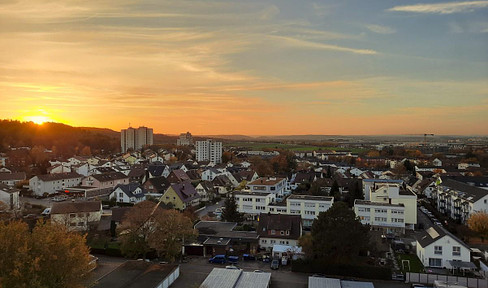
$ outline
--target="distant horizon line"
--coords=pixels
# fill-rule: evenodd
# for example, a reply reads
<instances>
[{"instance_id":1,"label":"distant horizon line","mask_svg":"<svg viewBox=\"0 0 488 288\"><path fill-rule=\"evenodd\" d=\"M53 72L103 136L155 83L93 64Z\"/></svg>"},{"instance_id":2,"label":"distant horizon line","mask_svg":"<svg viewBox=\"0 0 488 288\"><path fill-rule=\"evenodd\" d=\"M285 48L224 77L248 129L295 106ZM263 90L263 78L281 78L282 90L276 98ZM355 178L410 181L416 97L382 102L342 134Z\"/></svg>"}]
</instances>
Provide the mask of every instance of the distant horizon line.
<instances>
[{"instance_id":1,"label":"distant horizon line","mask_svg":"<svg viewBox=\"0 0 488 288\"><path fill-rule=\"evenodd\" d=\"M165 135L170 136L178 136L181 134L189 132L192 136L201 137L208 137L231 136L242 136L254 138L263 137L279 137L302 136L316 136L339 137L376 137L380 136L384 137L387 136L420 137L424 137L424 134L434 134L433 137L488 137L488 134L446 134L424 133L413 133L391 134L314 134L248 134L244 134L240 133L236 134L194 134L187 130L186 132L182 132L175 134L171 133L153 132L153 134ZM48 123L61 124L76 128L84 128L105 129L110 130L117 133L120 133L120 130L115 130L111 128L103 127L77 126L72 125L60 122L48 121L43 123L43 124ZM41 126L42 124L38 124L32 121L24 121L16 119L0 119L0 120L17 121L23 123L32 123ZM138 127L145 127L150 128L154 130L155 129L144 125Z\"/></svg>"}]
</instances>

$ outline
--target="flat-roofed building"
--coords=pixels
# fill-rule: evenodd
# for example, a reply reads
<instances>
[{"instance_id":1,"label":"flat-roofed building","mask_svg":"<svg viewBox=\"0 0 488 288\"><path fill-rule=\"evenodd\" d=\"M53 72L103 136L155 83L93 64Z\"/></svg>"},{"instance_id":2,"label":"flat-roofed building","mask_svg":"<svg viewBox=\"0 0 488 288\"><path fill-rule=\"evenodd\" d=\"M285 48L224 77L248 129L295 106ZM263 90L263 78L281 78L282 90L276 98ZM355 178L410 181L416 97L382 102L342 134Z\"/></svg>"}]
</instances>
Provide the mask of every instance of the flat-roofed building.
<instances>
[{"instance_id":1,"label":"flat-roofed building","mask_svg":"<svg viewBox=\"0 0 488 288\"><path fill-rule=\"evenodd\" d=\"M240 213L244 213L253 218L257 217L261 213L265 213L269 212L269 205L274 202L276 198L275 195L276 194L264 192L240 191L236 191L232 194L234 194L235 199L238 206L238 210Z\"/></svg>"},{"instance_id":2,"label":"flat-roofed building","mask_svg":"<svg viewBox=\"0 0 488 288\"><path fill-rule=\"evenodd\" d=\"M270 284L271 278L271 273L265 272L245 272L240 269L234 269L214 268L200 286L200 288L246 288L250 287L257 288L268 288Z\"/></svg>"},{"instance_id":3,"label":"flat-roofed building","mask_svg":"<svg viewBox=\"0 0 488 288\"><path fill-rule=\"evenodd\" d=\"M366 224L370 225L372 230L378 230L386 233L403 234L405 231L405 207L401 204L393 204L377 202L371 202L369 201L356 199L354 205L354 211L357 217L359 217L362 224L366 225Z\"/></svg>"},{"instance_id":4,"label":"flat-roofed building","mask_svg":"<svg viewBox=\"0 0 488 288\"><path fill-rule=\"evenodd\" d=\"M247 185L253 193L254 192L265 192L272 193L276 195L276 198L281 198L285 195L286 179L284 178L271 177L265 178L266 177L261 177L256 180L249 183Z\"/></svg>"},{"instance_id":5,"label":"flat-roofed building","mask_svg":"<svg viewBox=\"0 0 488 288\"><path fill-rule=\"evenodd\" d=\"M299 195L290 195L286 200L287 214L297 215L301 216L303 222L303 226L310 227L315 219L317 218L320 212L325 212L333 205L334 199L333 197L325 196Z\"/></svg>"}]
</instances>

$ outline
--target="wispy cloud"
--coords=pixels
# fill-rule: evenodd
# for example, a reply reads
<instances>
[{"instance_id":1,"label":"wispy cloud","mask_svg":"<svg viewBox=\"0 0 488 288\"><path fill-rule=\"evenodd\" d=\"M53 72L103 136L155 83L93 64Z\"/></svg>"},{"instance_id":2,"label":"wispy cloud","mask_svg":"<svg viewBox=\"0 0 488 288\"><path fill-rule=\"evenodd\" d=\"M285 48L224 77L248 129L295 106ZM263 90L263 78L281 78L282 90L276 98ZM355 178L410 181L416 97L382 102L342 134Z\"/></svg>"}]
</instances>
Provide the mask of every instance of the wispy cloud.
<instances>
[{"instance_id":1,"label":"wispy cloud","mask_svg":"<svg viewBox=\"0 0 488 288\"><path fill-rule=\"evenodd\" d=\"M436 14L449 14L465 12L471 12L477 9L484 8L488 7L488 1L464 1L462 2L450 2L431 4L420 4L401 6L396 6L392 8L388 9L388 11L403 12L421 13Z\"/></svg>"},{"instance_id":2,"label":"wispy cloud","mask_svg":"<svg viewBox=\"0 0 488 288\"><path fill-rule=\"evenodd\" d=\"M321 50L329 50L356 54L369 55L373 55L378 54L377 51L369 49L359 49L341 46L323 43L320 43L309 41L298 39L292 37L280 36L268 36L270 37L281 40L287 45L296 47L312 49Z\"/></svg>"},{"instance_id":3,"label":"wispy cloud","mask_svg":"<svg viewBox=\"0 0 488 288\"><path fill-rule=\"evenodd\" d=\"M370 25L366 25L366 28L372 32L380 34L392 34L396 33L396 30L390 27L381 25L376 25L372 24Z\"/></svg>"}]
</instances>

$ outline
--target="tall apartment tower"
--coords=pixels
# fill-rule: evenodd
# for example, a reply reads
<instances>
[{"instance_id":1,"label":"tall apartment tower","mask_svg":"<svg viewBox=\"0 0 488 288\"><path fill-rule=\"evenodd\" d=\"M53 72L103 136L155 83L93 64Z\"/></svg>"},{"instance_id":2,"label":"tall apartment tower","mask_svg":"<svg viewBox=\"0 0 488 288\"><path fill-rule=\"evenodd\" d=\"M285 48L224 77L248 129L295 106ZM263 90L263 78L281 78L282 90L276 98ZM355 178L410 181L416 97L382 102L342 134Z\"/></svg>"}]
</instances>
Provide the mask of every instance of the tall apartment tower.
<instances>
[{"instance_id":1,"label":"tall apartment tower","mask_svg":"<svg viewBox=\"0 0 488 288\"><path fill-rule=\"evenodd\" d=\"M128 149L138 150L142 148L147 145L153 145L153 129L142 126L136 129L131 127L127 129L121 129L121 149L122 153L126 153Z\"/></svg>"},{"instance_id":2,"label":"tall apartment tower","mask_svg":"<svg viewBox=\"0 0 488 288\"><path fill-rule=\"evenodd\" d=\"M221 163L222 161L222 142L218 142L208 139L210 140L202 141L196 141L196 155L197 161L210 161L216 164Z\"/></svg>"},{"instance_id":3,"label":"tall apartment tower","mask_svg":"<svg viewBox=\"0 0 488 288\"><path fill-rule=\"evenodd\" d=\"M179 139L177 139L177 145L180 146L192 146L193 144L193 140L192 136L190 132L186 132L188 133L181 133L179 137Z\"/></svg>"}]
</instances>

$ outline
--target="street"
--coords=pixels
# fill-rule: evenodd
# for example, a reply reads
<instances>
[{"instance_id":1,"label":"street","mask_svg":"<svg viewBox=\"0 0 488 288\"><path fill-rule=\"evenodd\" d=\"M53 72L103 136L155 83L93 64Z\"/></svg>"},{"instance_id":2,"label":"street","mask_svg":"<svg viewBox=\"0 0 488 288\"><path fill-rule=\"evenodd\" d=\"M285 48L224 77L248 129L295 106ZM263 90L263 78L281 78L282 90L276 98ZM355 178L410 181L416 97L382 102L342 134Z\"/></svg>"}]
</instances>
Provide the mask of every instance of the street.
<instances>
[{"instance_id":1,"label":"street","mask_svg":"<svg viewBox=\"0 0 488 288\"><path fill-rule=\"evenodd\" d=\"M224 202L224 200L221 200L215 204L208 206L201 210L196 213L197 215L200 219L204 216L208 214L208 212L214 212L216 208L219 208L223 206Z\"/></svg>"}]
</instances>

